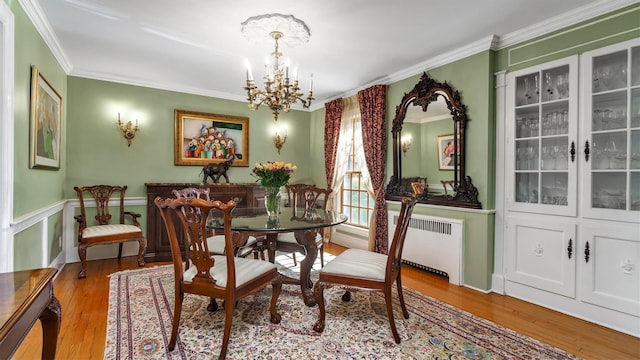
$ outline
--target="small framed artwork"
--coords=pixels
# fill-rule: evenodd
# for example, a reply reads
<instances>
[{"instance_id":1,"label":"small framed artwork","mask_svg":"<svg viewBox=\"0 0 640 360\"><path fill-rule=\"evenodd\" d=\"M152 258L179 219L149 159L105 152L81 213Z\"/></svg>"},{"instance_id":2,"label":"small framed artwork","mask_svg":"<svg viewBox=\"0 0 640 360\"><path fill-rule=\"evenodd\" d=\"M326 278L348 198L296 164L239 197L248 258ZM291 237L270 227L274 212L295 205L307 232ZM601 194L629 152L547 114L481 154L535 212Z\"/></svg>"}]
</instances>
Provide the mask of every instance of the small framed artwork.
<instances>
[{"instance_id":1,"label":"small framed artwork","mask_svg":"<svg viewBox=\"0 0 640 360\"><path fill-rule=\"evenodd\" d=\"M175 156L175 165L196 165L201 166L211 163L224 162L230 158L234 159L231 166L249 166L249 118L175 109L175 142L174 146Z\"/></svg>"},{"instance_id":2,"label":"small framed artwork","mask_svg":"<svg viewBox=\"0 0 640 360\"><path fill-rule=\"evenodd\" d=\"M438 157L438 164L440 170L454 170L454 165L459 153L459 148L454 150L454 138L452 133L447 135L442 135L437 137Z\"/></svg>"},{"instance_id":3,"label":"small framed artwork","mask_svg":"<svg viewBox=\"0 0 640 360\"><path fill-rule=\"evenodd\" d=\"M417 194L421 194L424 192L425 184L420 182L413 182L411 183L414 194L419 195Z\"/></svg>"},{"instance_id":4,"label":"small framed artwork","mask_svg":"<svg viewBox=\"0 0 640 360\"><path fill-rule=\"evenodd\" d=\"M60 150L62 107L62 98L59 94L44 77L34 65L31 69L30 119L30 168L60 169Z\"/></svg>"}]
</instances>

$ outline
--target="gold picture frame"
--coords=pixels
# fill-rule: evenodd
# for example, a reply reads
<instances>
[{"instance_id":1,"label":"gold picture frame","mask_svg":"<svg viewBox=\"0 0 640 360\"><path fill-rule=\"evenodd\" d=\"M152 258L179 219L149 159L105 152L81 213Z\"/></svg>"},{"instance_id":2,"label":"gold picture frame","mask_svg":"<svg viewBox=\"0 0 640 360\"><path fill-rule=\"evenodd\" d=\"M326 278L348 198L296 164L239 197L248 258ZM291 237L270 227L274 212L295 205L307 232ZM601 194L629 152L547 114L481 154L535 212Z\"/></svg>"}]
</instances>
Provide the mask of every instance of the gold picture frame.
<instances>
[{"instance_id":1,"label":"gold picture frame","mask_svg":"<svg viewBox=\"0 0 640 360\"><path fill-rule=\"evenodd\" d=\"M36 66L31 66L31 73L30 116L30 168L60 169L61 126L62 112L62 97L51 85L39 71Z\"/></svg>"},{"instance_id":2,"label":"gold picture frame","mask_svg":"<svg viewBox=\"0 0 640 360\"><path fill-rule=\"evenodd\" d=\"M411 182L411 184L414 194L419 195L417 194L421 194L424 192L426 184L419 182Z\"/></svg>"},{"instance_id":3,"label":"gold picture frame","mask_svg":"<svg viewBox=\"0 0 640 360\"><path fill-rule=\"evenodd\" d=\"M210 163L225 162L232 154L235 158L230 166L249 167L249 117L232 116L175 109L175 142L174 146L175 156L175 165L202 166Z\"/></svg>"}]
</instances>

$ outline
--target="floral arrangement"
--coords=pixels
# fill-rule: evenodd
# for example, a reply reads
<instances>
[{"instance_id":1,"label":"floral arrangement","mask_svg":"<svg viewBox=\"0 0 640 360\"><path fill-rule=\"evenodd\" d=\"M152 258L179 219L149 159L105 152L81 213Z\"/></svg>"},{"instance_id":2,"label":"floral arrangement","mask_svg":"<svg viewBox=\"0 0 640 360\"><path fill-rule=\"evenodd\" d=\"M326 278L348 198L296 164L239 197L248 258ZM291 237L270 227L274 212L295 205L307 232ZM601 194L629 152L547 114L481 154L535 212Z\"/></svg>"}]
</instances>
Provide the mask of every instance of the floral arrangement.
<instances>
[{"instance_id":1,"label":"floral arrangement","mask_svg":"<svg viewBox=\"0 0 640 360\"><path fill-rule=\"evenodd\" d=\"M252 175L258 179L263 187L268 188L280 187L285 185L289 182L291 175L298 167L289 163L269 161L264 163L256 163L254 168L252 171Z\"/></svg>"}]
</instances>

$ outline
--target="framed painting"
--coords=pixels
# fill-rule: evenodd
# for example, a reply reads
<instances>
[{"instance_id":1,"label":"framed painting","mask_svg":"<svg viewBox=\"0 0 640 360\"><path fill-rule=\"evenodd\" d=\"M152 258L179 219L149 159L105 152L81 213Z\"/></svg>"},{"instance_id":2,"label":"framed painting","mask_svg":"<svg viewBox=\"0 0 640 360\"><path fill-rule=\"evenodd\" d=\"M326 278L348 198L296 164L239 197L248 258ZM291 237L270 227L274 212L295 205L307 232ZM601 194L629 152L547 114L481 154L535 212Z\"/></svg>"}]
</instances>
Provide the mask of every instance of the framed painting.
<instances>
[{"instance_id":1,"label":"framed painting","mask_svg":"<svg viewBox=\"0 0 640 360\"><path fill-rule=\"evenodd\" d=\"M59 94L44 77L34 65L31 69L30 119L30 168L37 168L60 169L60 150L62 107L62 98Z\"/></svg>"},{"instance_id":2,"label":"framed painting","mask_svg":"<svg viewBox=\"0 0 640 360\"><path fill-rule=\"evenodd\" d=\"M440 170L454 170L454 164L457 158L457 154L459 153L459 147L456 152L454 148L454 138L452 133L447 135L441 135L437 137L437 143L438 165Z\"/></svg>"},{"instance_id":3,"label":"framed painting","mask_svg":"<svg viewBox=\"0 0 640 360\"><path fill-rule=\"evenodd\" d=\"M230 158L234 158L231 166L249 166L249 118L175 109L175 165L197 165L202 166L210 163L223 162Z\"/></svg>"},{"instance_id":4,"label":"framed painting","mask_svg":"<svg viewBox=\"0 0 640 360\"><path fill-rule=\"evenodd\" d=\"M423 193L425 188L425 184L420 182L411 182L411 185L414 192L414 194L418 195Z\"/></svg>"}]
</instances>

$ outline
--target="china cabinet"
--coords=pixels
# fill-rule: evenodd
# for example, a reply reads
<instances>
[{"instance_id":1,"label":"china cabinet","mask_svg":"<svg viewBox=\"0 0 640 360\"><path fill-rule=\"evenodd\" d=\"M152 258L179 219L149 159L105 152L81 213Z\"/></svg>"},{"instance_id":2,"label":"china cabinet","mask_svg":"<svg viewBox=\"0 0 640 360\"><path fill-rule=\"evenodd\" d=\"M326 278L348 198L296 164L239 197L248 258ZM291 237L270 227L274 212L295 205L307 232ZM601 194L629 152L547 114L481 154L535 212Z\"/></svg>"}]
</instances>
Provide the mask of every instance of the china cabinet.
<instances>
[{"instance_id":1,"label":"china cabinet","mask_svg":"<svg viewBox=\"0 0 640 360\"><path fill-rule=\"evenodd\" d=\"M512 150L507 152L507 174L511 174L507 183L508 193L507 200L509 210L523 211L550 214L575 216L577 208L577 185L576 176L577 166L576 151L578 111L578 57L569 58L512 73L508 79L508 91L512 94L507 99L507 107L511 110L507 122L507 147Z\"/></svg>"},{"instance_id":2,"label":"china cabinet","mask_svg":"<svg viewBox=\"0 0 640 360\"><path fill-rule=\"evenodd\" d=\"M584 106L582 132L584 151L584 162L581 173L584 184L582 191L584 217L603 219L636 221L640 220L640 44L635 46L600 49L584 54L582 81L584 85L582 95Z\"/></svg>"},{"instance_id":3,"label":"china cabinet","mask_svg":"<svg viewBox=\"0 0 640 360\"><path fill-rule=\"evenodd\" d=\"M640 336L640 38L506 74L506 86L504 124L504 158L505 214L504 219L505 293Z\"/></svg>"}]
</instances>

